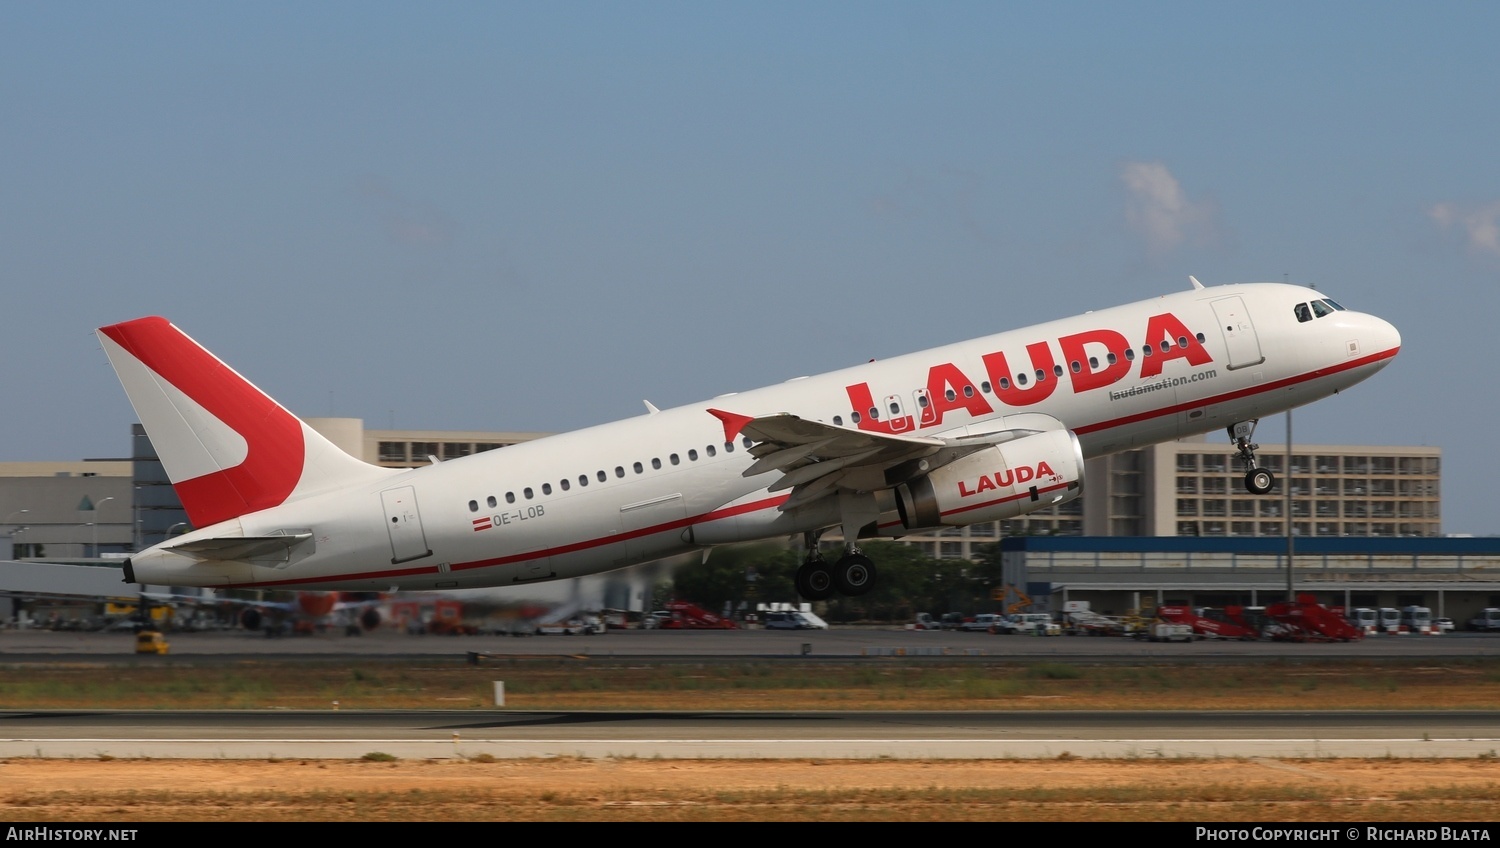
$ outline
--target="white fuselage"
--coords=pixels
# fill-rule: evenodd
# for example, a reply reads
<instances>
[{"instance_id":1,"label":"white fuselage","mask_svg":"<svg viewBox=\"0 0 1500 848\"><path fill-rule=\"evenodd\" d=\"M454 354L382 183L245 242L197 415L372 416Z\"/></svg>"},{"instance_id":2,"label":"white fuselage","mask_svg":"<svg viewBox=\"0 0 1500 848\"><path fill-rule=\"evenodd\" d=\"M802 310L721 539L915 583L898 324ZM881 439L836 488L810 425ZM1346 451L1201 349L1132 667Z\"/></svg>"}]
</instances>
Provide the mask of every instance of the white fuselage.
<instances>
[{"instance_id":1,"label":"white fuselage","mask_svg":"<svg viewBox=\"0 0 1500 848\"><path fill-rule=\"evenodd\" d=\"M1196 289L715 399L384 476L357 486L306 497L196 531L178 540L312 531L314 543L286 563L200 561L157 547L132 557L138 581L153 584L387 590L504 586L597 573L718 544L807 532L839 524L835 498L781 511L788 492L766 489L774 476L743 476L752 459L742 436L726 441L726 427L710 407L750 416L786 413L836 426L890 434L952 437L1018 428L1044 415L1077 434L1085 456L1096 456L1210 431L1281 412L1351 386L1383 367L1399 350L1400 337L1390 323L1346 309L1299 322L1295 307L1320 298L1315 291L1279 283ZM891 516L881 516L881 534L907 533Z\"/></svg>"}]
</instances>

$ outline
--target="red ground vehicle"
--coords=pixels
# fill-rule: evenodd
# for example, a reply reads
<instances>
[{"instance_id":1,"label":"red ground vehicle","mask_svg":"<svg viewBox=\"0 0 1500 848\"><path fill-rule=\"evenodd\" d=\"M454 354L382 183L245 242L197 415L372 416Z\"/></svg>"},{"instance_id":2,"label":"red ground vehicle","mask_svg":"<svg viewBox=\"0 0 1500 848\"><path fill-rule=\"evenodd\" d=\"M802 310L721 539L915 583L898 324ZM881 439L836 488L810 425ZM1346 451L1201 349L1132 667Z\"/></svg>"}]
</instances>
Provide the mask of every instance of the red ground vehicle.
<instances>
[{"instance_id":1,"label":"red ground vehicle","mask_svg":"<svg viewBox=\"0 0 1500 848\"><path fill-rule=\"evenodd\" d=\"M1189 624L1196 634L1223 639L1252 640L1258 638L1258 634L1252 627L1223 618L1196 612L1190 607L1175 605L1158 606L1156 612L1159 619L1172 623Z\"/></svg>"},{"instance_id":2,"label":"red ground vehicle","mask_svg":"<svg viewBox=\"0 0 1500 848\"><path fill-rule=\"evenodd\" d=\"M1286 631L1281 638L1297 641L1352 641L1364 638L1364 632L1350 623L1341 615L1318 603L1314 594L1298 595L1295 603L1283 602L1267 606L1266 615L1284 627Z\"/></svg>"},{"instance_id":3,"label":"red ground vehicle","mask_svg":"<svg viewBox=\"0 0 1500 848\"><path fill-rule=\"evenodd\" d=\"M662 629L738 629L733 621L711 613L690 602L673 601L666 604L666 609L672 613L672 618L661 621L658 626Z\"/></svg>"}]
</instances>

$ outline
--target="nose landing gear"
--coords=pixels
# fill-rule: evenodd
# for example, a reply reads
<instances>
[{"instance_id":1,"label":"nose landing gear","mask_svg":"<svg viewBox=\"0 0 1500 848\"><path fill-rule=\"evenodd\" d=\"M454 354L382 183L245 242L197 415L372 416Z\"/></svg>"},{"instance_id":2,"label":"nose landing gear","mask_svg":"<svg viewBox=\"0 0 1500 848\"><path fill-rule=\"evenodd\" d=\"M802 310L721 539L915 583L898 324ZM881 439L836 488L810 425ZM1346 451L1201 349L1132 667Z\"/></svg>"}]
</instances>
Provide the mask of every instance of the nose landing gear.
<instances>
[{"instance_id":1,"label":"nose landing gear","mask_svg":"<svg viewBox=\"0 0 1500 848\"><path fill-rule=\"evenodd\" d=\"M1259 420L1245 422L1240 422L1227 428L1230 437L1234 443L1238 457L1244 465L1246 472L1244 480L1247 491L1256 495L1268 494L1275 486L1275 478L1271 471L1259 466L1254 453L1260 446L1249 441Z\"/></svg>"}]
</instances>

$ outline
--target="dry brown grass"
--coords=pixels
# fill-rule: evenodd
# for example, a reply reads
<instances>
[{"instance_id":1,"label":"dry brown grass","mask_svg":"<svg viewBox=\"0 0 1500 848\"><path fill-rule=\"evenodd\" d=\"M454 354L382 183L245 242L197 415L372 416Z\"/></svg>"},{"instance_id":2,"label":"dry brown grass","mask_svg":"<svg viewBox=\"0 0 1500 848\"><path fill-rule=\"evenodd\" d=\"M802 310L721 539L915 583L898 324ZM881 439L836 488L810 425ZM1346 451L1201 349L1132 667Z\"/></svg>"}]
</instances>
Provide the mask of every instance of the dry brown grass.
<instances>
[{"instance_id":1,"label":"dry brown grass","mask_svg":"<svg viewBox=\"0 0 1500 848\"><path fill-rule=\"evenodd\" d=\"M1283 760L1106 761L1075 759L1045 761L721 761L593 760L369 762L331 761L107 761L14 760L0 764L0 817L10 822L303 821L1026 821L1492 822L1500 817L1500 761Z\"/></svg>"}]
</instances>

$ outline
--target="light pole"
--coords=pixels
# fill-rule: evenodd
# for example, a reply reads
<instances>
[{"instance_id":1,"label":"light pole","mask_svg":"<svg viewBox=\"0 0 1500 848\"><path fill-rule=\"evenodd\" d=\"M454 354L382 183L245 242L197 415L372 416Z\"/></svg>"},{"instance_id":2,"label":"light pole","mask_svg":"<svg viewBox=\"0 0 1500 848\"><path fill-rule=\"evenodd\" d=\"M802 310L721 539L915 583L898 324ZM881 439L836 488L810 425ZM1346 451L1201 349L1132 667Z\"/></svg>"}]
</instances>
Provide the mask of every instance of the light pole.
<instances>
[{"instance_id":1,"label":"light pole","mask_svg":"<svg viewBox=\"0 0 1500 848\"><path fill-rule=\"evenodd\" d=\"M106 501L115 499L114 495L102 499L92 504L94 515L94 521L91 523L93 527L93 558L99 558L98 526L99 508Z\"/></svg>"}]
</instances>

